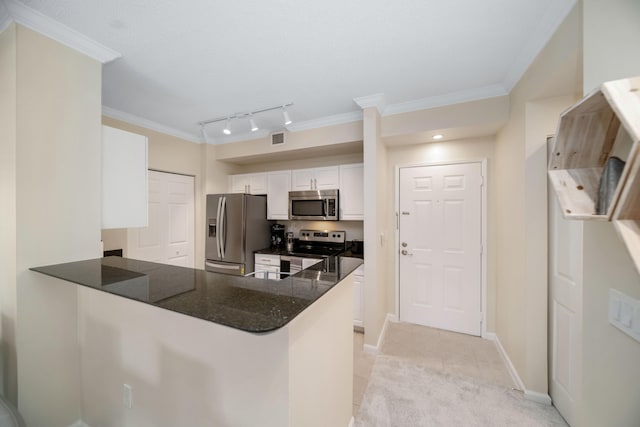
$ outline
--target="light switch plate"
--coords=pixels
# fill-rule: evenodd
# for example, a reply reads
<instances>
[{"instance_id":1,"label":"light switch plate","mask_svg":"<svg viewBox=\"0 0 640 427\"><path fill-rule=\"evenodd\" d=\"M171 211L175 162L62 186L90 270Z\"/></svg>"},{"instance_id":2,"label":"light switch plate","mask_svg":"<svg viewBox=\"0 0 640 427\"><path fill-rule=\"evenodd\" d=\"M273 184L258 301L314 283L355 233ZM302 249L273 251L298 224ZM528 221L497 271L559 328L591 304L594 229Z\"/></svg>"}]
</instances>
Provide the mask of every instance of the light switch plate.
<instances>
[{"instance_id":1,"label":"light switch plate","mask_svg":"<svg viewBox=\"0 0 640 427\"><path fill-rule=\"evenodd\" d=\"M640 342L640 300L637 300L617 290L609 288L609 310L608 315L610 323L636 340Z\"/></svg>"}]
</instances>

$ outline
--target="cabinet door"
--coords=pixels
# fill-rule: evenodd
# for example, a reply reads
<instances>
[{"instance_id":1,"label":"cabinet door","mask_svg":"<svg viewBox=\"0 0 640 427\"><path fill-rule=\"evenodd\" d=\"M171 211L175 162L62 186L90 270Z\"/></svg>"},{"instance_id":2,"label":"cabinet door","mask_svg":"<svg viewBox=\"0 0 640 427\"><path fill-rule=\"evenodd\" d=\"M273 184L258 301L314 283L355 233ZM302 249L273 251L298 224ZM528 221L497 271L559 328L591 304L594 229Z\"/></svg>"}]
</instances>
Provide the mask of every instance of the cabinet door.
<instances>
[{"instance_id":1,"label":"cabinet door","mask_svg":"<svg viewBox=\"0 0 640 427\"><path fill-rule=\"evenodd\" d=\"M363 310L364 311L363 297L364 285L364 265L362 265L355 271L354 278L354 325L362 327L364 326Z\"/></svg>"},{"instance_id":2,"label":"cabinet door","mask_svg":"<svg viewBox=\"0 0 640 427\"><path fill-rule=\"evenodd\" d=\"M249 175L245 174L239 174L235 175L229 175L229 186L228 191L231 193L244 193L248 192L249 184L250 184L249 179Z\"/></svg>"},{"instance_id":3,"label":"cabinet door","mask_svg":"<svg viewBox=\"0 0 640 427\"><path fill-rule=\"evenodd\" d=\"M147 137L107 126L102 126L102 229L137 227L144 227L148 225L147 202L148 193L147 170Z\"/></svg>"},{"instance_id":4,"label":"cabinet door","mask_svg":"<svg viewBox=\"0 0 640 427\"><path fill-rule=\"evenodd\" d=\"M363 197L364 185L363 164L352 164L350 165L344 165L340 166L340 206L340 220L364 220L364 204Z\"/></svg>"},{"instance_id":5,"label":"cabinet door","mask_svg":"<svg viewBox=\"0 0 640 427\"><path fill-rule=\"evenodd\" d=\"M330 167L316 168L315 170L314 183L314 190L338 189L340 185L340 175L338 166L334 166Z\"/></svg>"},{"instance_id":6,"label":"cabinet door","mask_svg":"<svg viewBox=\"0 0 640 427\"><path fill-rule=\"evenodd\" d=\"M315 177L314 169L300 169L296 170L291 170L291 191L302 191L309 190L313 189L313 181Z\"/></svg>"},{"instance_id":7,"label":"cabinet door","mask_svg":"<svg viewBox=\"0 0 640 427\"><path fill-rule=\"evenodd\" d=\"M253 174L249 174L248 177L249 193L251 194L262 195L267 194L267 174L263 173L255 173Z\"/></svg>"},{"instance_id":8,"label":"cabinet door","mask_svg":"<svg viewBox=\"0 0 640 427\"><path fill-rule=\"evenodd\" d=\"M303 258L302 261L302 268L303 270L323 261L322 259L307 258Z\"/></svg>"},{"instance_id":9,"label":"cabinet door","mask_svg":"<svg viewBox=\"0 0 640 427\"><path fill-rule=\"evenodd\" d=\"M288 196L291 186L291 175L290 171L281 171L277 172L272 172L267 174L267 219L272 220L288 220Z\"/></svg>"}]
</instances>

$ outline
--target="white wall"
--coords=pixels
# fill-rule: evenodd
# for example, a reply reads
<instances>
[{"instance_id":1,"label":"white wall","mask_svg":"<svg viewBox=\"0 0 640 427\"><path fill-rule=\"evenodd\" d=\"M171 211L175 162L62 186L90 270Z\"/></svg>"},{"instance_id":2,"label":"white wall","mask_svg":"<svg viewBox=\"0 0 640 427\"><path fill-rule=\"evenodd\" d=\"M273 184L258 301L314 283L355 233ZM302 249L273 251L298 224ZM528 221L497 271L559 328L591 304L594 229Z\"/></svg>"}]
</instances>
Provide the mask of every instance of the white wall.
<instances>
[{"instance_id":1,"label":"white wall","mask_svg":"<svg viewBox=\"0 0 640 427\"><path fill-rule=\"evenodd\" d=\"M608 323L608 288L617 289L640 300L640 278L622 241L618 238L612 224L585 221L583 231L584 275L583 306L584 317L583 332L583 384L581 413L584 426L612 425L629 426L640 424L640 367L640 344ZM633 53L637 51L637 42L640 38L640 2L633 0L584 0L584 92L588 92L604 81L640 75L640 56Z\"/></svg>"},{"instance_id":2,"label":"white wall","mask_svg":"<svg viewBox=\"0 0 640 427\"><path fill-rule=\"evenodd\" d=\"M16 179L16 233L18 385L18 406L29 426L66 427L80 418L80 362L77 343L77 292L74 286L63 286L51 278L27 270L31 267L99 257L100 253L101 191L101 64L69 48L21 26L17 26L16 41L17 50Z\"/></svg>"}]
</instances>

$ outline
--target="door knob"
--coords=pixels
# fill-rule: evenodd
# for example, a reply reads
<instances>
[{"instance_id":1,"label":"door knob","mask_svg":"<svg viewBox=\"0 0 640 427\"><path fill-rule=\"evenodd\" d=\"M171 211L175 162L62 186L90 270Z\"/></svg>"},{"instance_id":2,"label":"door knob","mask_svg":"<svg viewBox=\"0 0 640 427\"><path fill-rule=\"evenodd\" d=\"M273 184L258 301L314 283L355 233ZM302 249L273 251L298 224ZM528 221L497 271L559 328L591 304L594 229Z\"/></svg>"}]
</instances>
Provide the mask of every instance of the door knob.
<instances>
[{"instance_id":1,"label":"door knob","mask_svg":"<svg viewBox=\"0 0 640 427\"><path fill-rule=\"evenodd\" d=\"M403 249L401 252L402 255L406 256L410 256L414 255L412 253L408 253L408 251Z\"/></svg>"}]
</instances>

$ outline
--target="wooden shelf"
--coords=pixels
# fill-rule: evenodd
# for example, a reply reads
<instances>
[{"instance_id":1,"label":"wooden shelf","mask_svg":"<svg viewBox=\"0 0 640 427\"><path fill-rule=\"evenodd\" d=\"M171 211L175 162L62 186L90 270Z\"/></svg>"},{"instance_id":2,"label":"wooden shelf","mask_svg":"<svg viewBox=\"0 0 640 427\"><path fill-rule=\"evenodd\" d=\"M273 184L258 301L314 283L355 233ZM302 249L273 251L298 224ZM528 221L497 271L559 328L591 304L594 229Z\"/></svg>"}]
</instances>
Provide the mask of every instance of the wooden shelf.
<instances>
[{"instance_id":1,"label":"wooden shelf","mask_svg":"<svg viewBox=\"0 0 640 427\"><path fill-rule=\"evenodd\" d=\"M640 76L605 83L562 114L558 126L555 146L549 164L548 174L566 219L597 220L611 220L617 232L624 243L639 273L640 271ZM607 159L612 156L618 157L626 162L614 193L612 201L606 214L596 216L595 211L603 169Z\"/></svg>"},{"instance_id":2,"label":"wooden shelf","mask_svg":"<svg viewBox=\"0 0 640 427\"><path fill-rule=\"evenodd\" d=\"M556 143L550 159L548 171L549 177L557 196L565 218L585 220L611 220L619 202L633 162L637 156L640 127L640 77L613 81L605 83L567 110L561 114L556 134ZM626 162L607 213L595 215L601 178L606 161L611 156L618 157Z\"/></svg>"}]
</instances>

